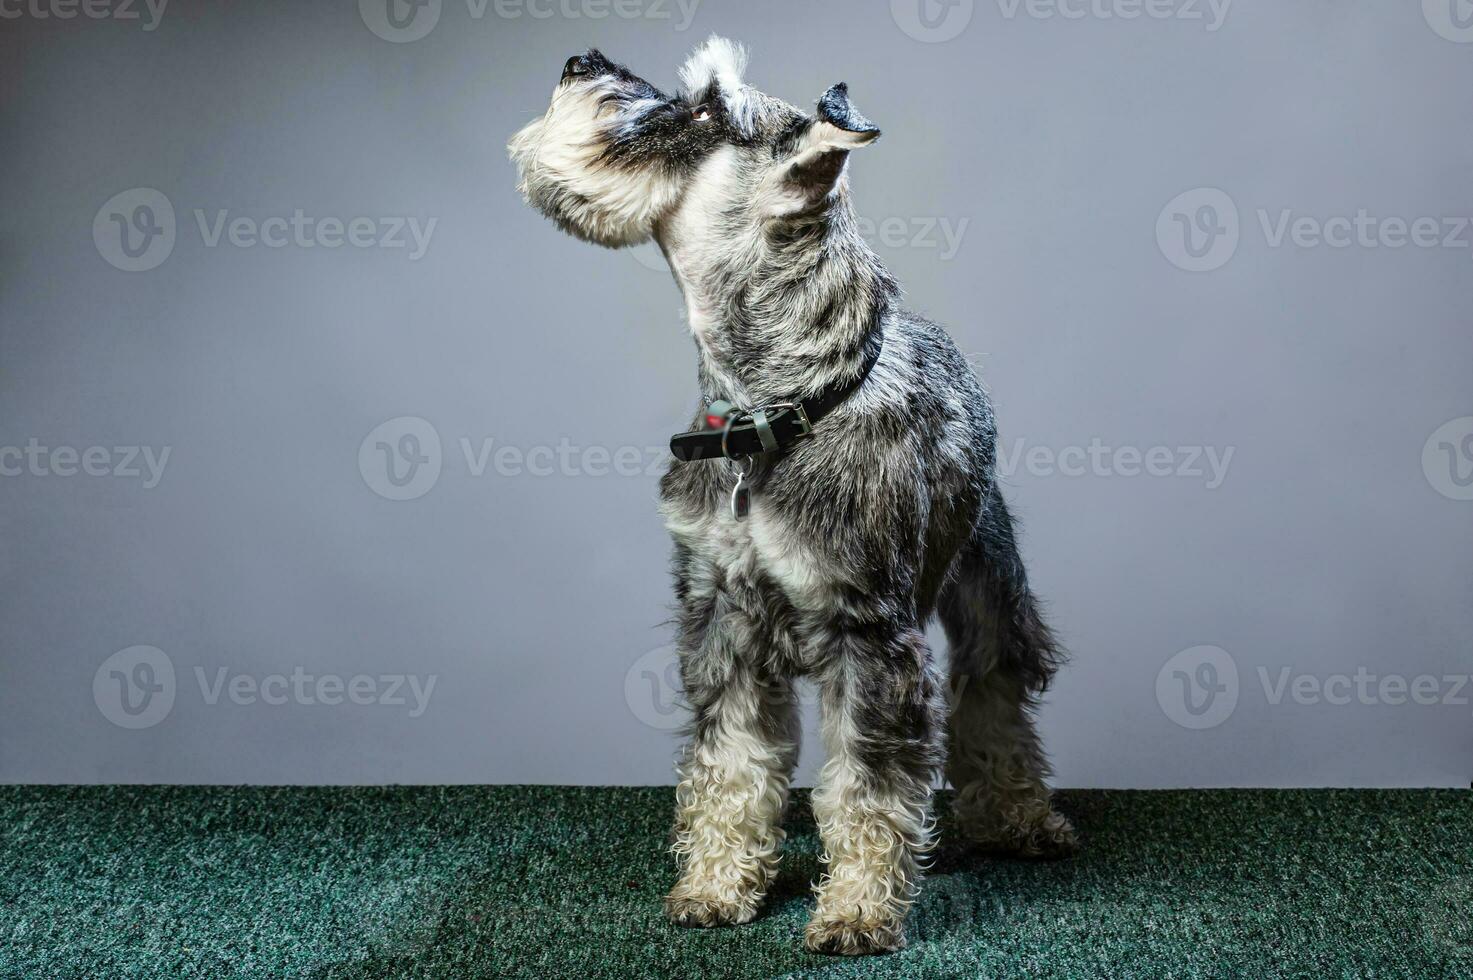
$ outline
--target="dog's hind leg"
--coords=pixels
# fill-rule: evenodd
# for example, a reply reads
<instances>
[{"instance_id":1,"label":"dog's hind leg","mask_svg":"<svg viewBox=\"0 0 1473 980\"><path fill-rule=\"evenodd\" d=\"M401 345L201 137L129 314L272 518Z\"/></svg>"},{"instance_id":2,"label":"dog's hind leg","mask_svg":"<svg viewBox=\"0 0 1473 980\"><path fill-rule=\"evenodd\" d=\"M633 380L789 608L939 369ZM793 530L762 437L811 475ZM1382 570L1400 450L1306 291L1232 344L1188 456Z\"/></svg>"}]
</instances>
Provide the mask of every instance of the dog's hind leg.
<instances>
[{"instance_id":1,"label":"dog's hind leg","mask_svg":"<svg viewBox=\"0 0 1473 980\"><path fill-rule=\"evenodd\" d=\"M749 922L755 915L778 865L783 834L781 821L798 747L798 718L791 681L771 670L767 656L775 627L757 597L703 586L678 573L682 603L681 664L684 693L694 712L690 739L680 765L673 848L680 866L680 878L664 900L668 917L676 924L705 927Z\"/></svg>"},{"instance_id":2,"label":"dog's hind leg","mask_svg":"<svg viewBox=\"0 0 1473 980\"><path fill-rule=\"evenodd\" d=\"M956 793L954 811L961 829L970 839L986 847L1025 856L1064 857L1078 848L1070 821L1053 809L1046 781L1050 771L1032 716L1036 698L1046 687L1061 659L1059 647L1040 615L1037 600L1031 592L1015 540L1013 521L996 487L940 598L939 613L949 641L952 708L947 769Z\"/></svg>"}]
</instances>

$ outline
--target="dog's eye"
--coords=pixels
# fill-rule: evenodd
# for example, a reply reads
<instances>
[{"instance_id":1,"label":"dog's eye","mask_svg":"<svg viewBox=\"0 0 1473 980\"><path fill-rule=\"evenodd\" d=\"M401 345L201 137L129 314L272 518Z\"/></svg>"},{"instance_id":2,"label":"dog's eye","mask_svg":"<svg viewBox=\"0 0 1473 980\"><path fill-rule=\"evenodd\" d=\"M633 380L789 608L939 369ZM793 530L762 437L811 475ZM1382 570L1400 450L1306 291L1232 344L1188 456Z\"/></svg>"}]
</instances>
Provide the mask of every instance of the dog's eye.
<instances>
[{"instance_id":1,"label":"dog's eye","mask_svg":"<svg viewBox=\"0 0 1473 980\"><path fill-rule=\"evenodd\" d=\"M710 107L706 103L693 108L691 111L693 121L698 122L705 122L711 119L712 115Z\"/></svg>"}]
</instances>

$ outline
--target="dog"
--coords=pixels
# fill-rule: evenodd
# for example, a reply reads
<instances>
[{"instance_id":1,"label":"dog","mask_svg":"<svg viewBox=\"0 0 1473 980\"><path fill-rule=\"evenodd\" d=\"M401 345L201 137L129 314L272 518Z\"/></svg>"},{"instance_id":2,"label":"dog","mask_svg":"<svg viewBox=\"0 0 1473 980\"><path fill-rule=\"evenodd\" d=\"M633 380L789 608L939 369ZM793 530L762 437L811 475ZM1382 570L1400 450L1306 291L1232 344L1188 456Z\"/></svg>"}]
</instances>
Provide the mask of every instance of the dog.
<instances>
[{"instance_id":1,"label":"dog","mask_svg":"<svg viewBox=\"0 0 1473 980\"><path fill-rule=\"evenodd\" d=\"M671 439L676 459L660 482L661 509L672 538L680 672L693 717L679 768L673 843L680 875L664 902L672 922L705 927L752 921L778 868L783 816L799 743L793 679L811 677L818 686L827 756L811 801L827 864L803 941L813 951L853 955L898 950L934 837L933 790L943 769L956 791L953 813L969 839L987 848L1040 857L1062 857L1077 848L1075 829L1053 806L1032 712L1063 656L1030 588L995 472L996 421L981 383L944 329L899 307L899 286L859 235L848 187L848 158L881 135L837 83L806 113L745 83L745 49L713 36L679 70L682 91L670 96L595 50L568 59L546 112L514 135L508 146L525 200L571 235L607 247L657 242L685 299L703 404L689 430ZM950 679L942 677L923 631L939 615L950 647Z\"/></svg>"}]
</instances>

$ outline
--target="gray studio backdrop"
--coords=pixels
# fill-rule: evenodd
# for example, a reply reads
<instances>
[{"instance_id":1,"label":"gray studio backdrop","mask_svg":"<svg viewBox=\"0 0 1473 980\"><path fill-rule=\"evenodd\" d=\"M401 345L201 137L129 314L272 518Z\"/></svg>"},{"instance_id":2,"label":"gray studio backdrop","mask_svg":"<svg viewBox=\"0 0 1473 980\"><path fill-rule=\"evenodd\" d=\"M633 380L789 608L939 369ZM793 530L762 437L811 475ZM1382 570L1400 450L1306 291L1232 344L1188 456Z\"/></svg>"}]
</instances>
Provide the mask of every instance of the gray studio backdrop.
<instances>
[{"instance_id":1,"label":"gray studio backdrop","mask_svg":"<svg viewBox=\"0 0 1473 980\"><path fill-rule=\"evenodd\" d=\"M689 48L714 31L748 43L756 85L804 106L839 79L886 136L851 162L855 197L874 246L902 279L912 306L948 325L996 394L1005 474L1034 578L1074 656L1041 711L1061 786L1467 785L1473 774L1473 339L1472 10L1467 0L1414 2L1237 0L880 0L868 3L689 0L374 0L306 4L0 0L0 780L33 782L669 782L681 716L671 663L666 539L654 505L665 440L694 409L694 355L676 290L653 248L609 253L567 238L517 200L504 140L543 107L566 56L593 44L667 86ZM820 756L810 708L802 780Z\"/></svg>"}]
</instances>

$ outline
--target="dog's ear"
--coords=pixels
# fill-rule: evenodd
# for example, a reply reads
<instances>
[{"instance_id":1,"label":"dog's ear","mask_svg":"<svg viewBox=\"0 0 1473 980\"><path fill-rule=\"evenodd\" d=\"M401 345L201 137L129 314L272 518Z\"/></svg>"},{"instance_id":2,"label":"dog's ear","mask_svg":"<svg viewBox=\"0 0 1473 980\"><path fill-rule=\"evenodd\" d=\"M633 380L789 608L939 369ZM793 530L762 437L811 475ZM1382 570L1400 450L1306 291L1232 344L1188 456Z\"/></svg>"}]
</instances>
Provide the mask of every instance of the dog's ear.
<instances>
[{"instance_id":1,"label":"dog's ear","mask_svg":"<svg viewBox=\"0 0 1473 980\"><path fill-rule=\"evenodd\" d=\"M795 137L790 154L780 166L779 177L782 189L781 201L775 209L779 214L800 212L816 205L826 198L840 179L850 151L869 144L879 137L881 130L856 110L849 99L847 85L842 82L833 86L818 100L815 115Z\"/></svg>"},{"instance_id":2,"label":"dog's ear","mask_svg":"<svg viewBox=\"0 0 1473 980\"><path fill-rule=\"evenodd\" d=\"M848 138L858 140L857 145L864 145L880 136L880 130L854 107L849 98L847 83L839 82L826 91L816 103L816 118L842 131Z\"/></svg>"}]
</instances>

